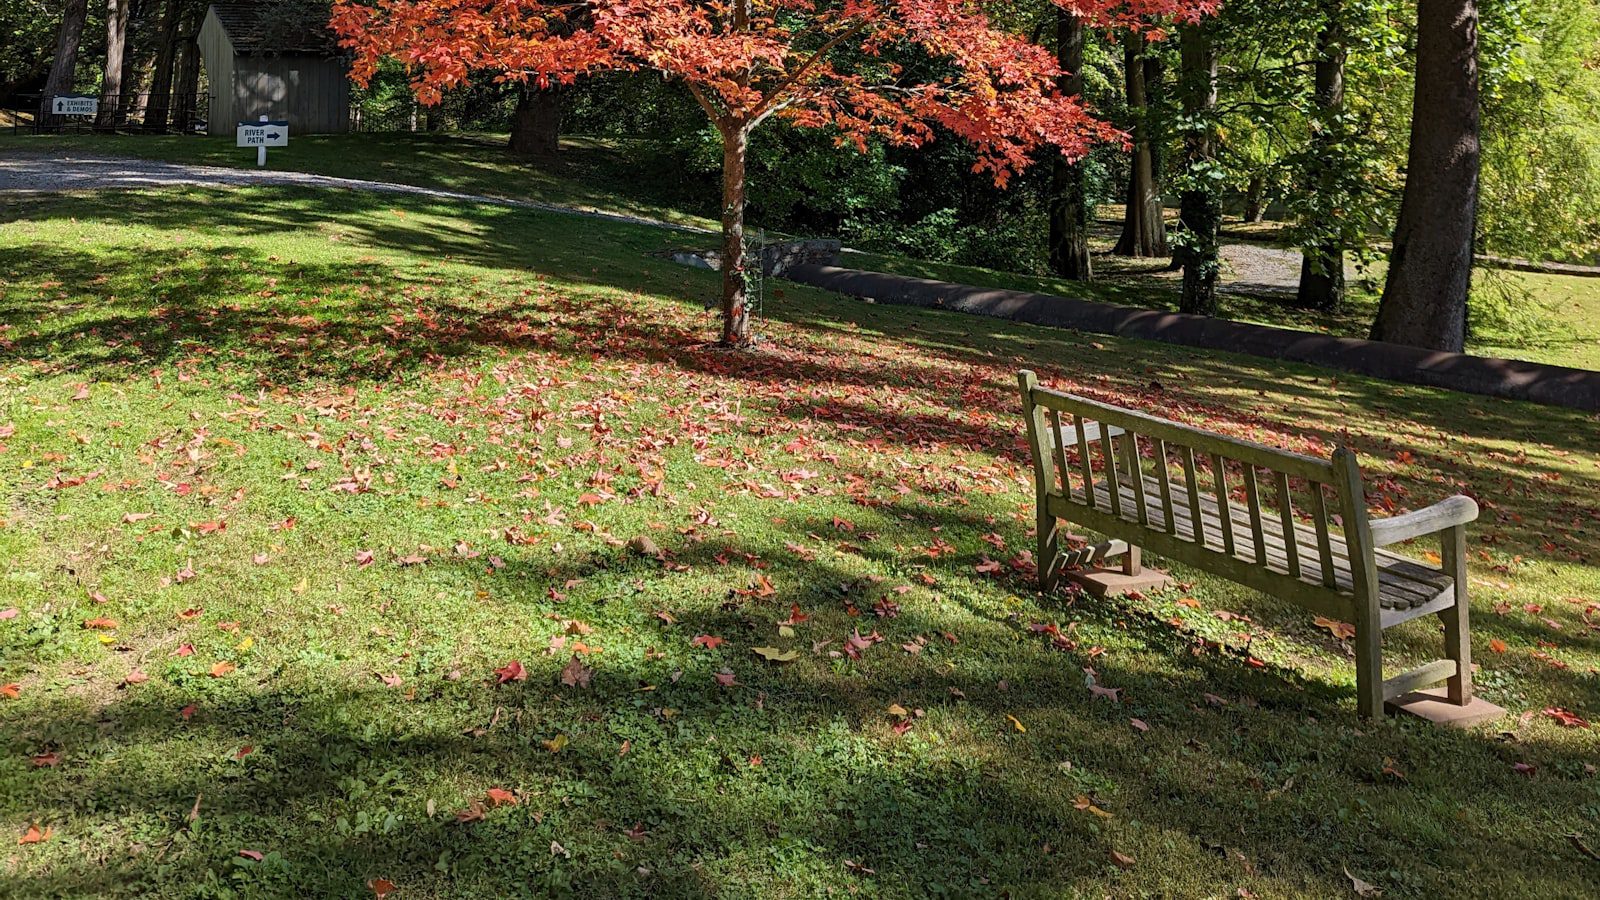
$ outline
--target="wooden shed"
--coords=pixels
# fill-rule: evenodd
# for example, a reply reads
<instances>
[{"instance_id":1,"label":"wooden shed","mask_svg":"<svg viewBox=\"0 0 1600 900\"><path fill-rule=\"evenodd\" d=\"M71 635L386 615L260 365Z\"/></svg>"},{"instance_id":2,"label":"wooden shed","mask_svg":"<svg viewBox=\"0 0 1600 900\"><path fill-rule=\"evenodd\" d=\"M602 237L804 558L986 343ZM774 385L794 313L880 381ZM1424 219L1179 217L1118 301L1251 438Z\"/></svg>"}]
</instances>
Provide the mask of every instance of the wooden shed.
<instances>
[{"instance_id":1,"label":"wooden shed","mask_svg":"<svg viewBox=\"0 0 1600 900\"><path fill-rule=\"evenodd\" d=\"M207 133L214 135L232 134L238 121L254 121L263 115L290 123L291 134L340 133L350 131L350 87L347 64L326 22L286 20L280 15L283 5L254 2L228 2L211 4L197 38L210 88Z\"/></svg>"}]
</instances>

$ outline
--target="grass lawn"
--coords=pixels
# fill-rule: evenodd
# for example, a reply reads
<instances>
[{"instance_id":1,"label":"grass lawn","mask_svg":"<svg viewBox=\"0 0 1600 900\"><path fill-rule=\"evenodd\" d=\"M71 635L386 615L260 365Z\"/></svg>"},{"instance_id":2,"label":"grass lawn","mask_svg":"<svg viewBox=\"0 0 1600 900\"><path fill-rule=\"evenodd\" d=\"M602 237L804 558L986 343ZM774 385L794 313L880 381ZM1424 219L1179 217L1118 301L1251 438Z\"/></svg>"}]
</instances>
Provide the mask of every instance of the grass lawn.
<instances>
[{"instance_id":1,"label":"grass lawn","mask_svg":"<svg viewBox=\"0 0 1600 900\"><path fill-rule=\"evenodd\" d=\"M1402 386L1240 357L853 301L789 285L769 301L765 351L733 356L708 348L717 276L648 257L682 236L653 228L405 197L257 189L134 192L94 197L0 197L0 833L0 896L360 896L396 884L398 897L581 894L588 896L1353 896L1352 875L1394 896L1594 897L1599 886L1600 796L1595 728L1562 726L1547 708L1600 716L1600 419L1568 411ZM1348 442L1367 462L1374 506L1396 511L1469 490L1486 509L1470 540L1480 685L1512 715L1472 732L1355 719L1348 647L1297 609L1179 567L1180 589L1115 603L1035 594L1031 578L1032 493L1013 382L1025 363L1048 383L1307 453ZM1435 655L1438 629L1421 620L1388 635L1391 666Z\"/></svg>"}]
</instances>

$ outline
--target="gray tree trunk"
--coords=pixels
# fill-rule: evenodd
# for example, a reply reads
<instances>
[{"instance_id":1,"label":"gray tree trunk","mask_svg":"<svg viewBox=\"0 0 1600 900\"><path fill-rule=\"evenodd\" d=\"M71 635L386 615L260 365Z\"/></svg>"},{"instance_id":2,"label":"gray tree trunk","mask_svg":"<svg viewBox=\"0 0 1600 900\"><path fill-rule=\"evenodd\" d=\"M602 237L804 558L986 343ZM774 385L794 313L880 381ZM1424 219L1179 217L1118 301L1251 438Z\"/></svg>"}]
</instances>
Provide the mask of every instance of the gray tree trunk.
<instances>
[{"instance_id":1,"label":"gray tree trunk","mask_svg":"<svg viewBox=\"0 0 1600 900\"><path fill-rule=\"evenodd\" d=\"M144 123L144 130L164 133L167 129L171 108L175 67L178 45L178 33L183 5L182 0L166 0L156 36L156 53Z\"/></svg>"},{"instance_id":2,"label":"gray tree trunk","mask_svg":"<svg viewBox=\"0 0 1600 900\"><path fill-rule=\"evenodd\" d=\"M1091 212L1083 163L1055 154L1053 163L1050 202L1049 252L1051 268L1057 275L1073 280L1092 281L1092 262L1088 242ZM1057 60L1065 74L1058 81L1058 89L1067 96L1081 97L1083 89L1084 42L1085 32L1081 18L1064 9L1057 8L1055 12L1057 32Z\"/></svg>"},{"instance_id":3,"label":"gray tree trunk","mask_svg":"<svg viewBox=\"0 0 1600 900\"><path fill-rule=\"evenodd\" d=\"M1480 159L1476 0L1423 0L1419 3L1416 72L1406 183L1394 237L1386 283L1372 334L1373 339L1449 351L1460 351L1464 348L1468 294L1470 289Z\"/></svg>"},{"instance_id":4,"label":"gray tree trunk","mask_svg":"<svg viewBox=\"0 0 1600 900\"><path fill-rule=\"evenodd\" d=\"M1113 251L1117 255L1141 257L1163 257L1169 254L1162 214L1161 198L1155 182L1155 159L1151 138L1150 107L1146 91L1145 40L1141 34L1129 31L1124 38L1126 100L1132 123L1133 149L1130 166L1123 230Z\"/></svg>"},{"instance_id":5,"label":"gray tree trunk","mask_svg":"<svg viewBox=\"0 0 1600 900\"><path fill-rule=\"evenodd\" d=\"M727 347L746 349L753 345L744 260L744 217L746 201L746 163L748 151L749 131L747 123L730 121L721 128L724 148L723 162L722 257L722 302L723 324L721 343Z\"/></svg>"},{"instance_id":6,"label":"gray tree trunk","mask_svg":"<svg viewBox=\"0 0 1600 900\"><path fill-rule=\"evenodd\" d=\"M1181 87L1185 123L1184 150L1187 175L1180 201L1181 237L1173 257L1182 269L1181 312L1213 316L1217 310L1217 283L1220 270L1218 236L1221 219L1220 181L1209 177L1218 150L1213 120L1217 97L1217 53L1203 25L1187 24L1180 27Z\"/></svg>"},{"instance_id":7,"label":"gray tree trunk","mask_svg":"<svg viewBox=\"0 0 1600 900\"><path fill-rule=\"evenodd\" d=\"M128 30L130 0L107 0L106 53L100 101L96 124L96 128L108 130L118 127L121 123L120 110L126 99L123 95L122 78Z\"/></svg>"},{"instance_id":8,"label":"gray tree trunk","mask_svg":"<svg viewBox=\"0 0 1600 900\"><path fill-rule=\"evenodd\" d=\"M44 88L37 124L45 128L58 128L62 118L53 114L51 104L54 96L71 92L74 88L77 59L87 14L87 0L67 0L58 32L54 60Z\"/></svg>"},{"instance_id":9,"label":"gray tree trunk","mask_svg":"<svg viewBox=\"0 0 1600 900\"><path fill-rule=\"evenodd\" d=\"M1347 51L1339 18L1341 11L1338 3L1332 3L1328 13L1328 20L1318 37L1318 54L1314 74L1314 97L1326 125L1312 134L1312 160L1321 159L1317 147L1329 140L1344 106L1344 80ZM1343 245L1335 240L1328 240L1304 251L1297 294L1299 305L1322 310L1335 310L1343 304L1346 289ZM1313 171L1311 189L1316 189L1320 180Z\"/></svg>"},{"instance_id":10,"label":"gray tree trunk","mask_svg":"<svg viewBox=\"0 0 1600 900\"><path fill-rule=\"evenodd\" d=\"M520 86L510 134L509 147L511 154L527 157L552 157L558 154L562 107L559 87L552 85L545 89L529 84Z\"/></svg>"}]
</instances>

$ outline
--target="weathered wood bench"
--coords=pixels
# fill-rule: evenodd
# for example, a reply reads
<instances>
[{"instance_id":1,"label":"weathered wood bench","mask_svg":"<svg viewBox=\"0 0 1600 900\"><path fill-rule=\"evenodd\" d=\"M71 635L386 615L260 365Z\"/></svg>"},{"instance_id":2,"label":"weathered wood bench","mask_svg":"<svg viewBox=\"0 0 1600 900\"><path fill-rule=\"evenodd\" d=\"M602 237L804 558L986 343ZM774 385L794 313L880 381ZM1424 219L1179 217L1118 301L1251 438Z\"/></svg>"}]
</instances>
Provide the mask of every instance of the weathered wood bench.
<instances>
[{"instance_id":1,"label":"weathered wood bench","mask_svg":"<svg viewBox=\"0 0 1600 900\"><path fill-rule=\"evenodd\" d=\"M1447 702L1463 708L1473 701L1467 597L1465 525L1477 519L1478 506L1471 498L1457 495L1415 512L1384 519L1369 518L1357 457L1342 446L1327 461L1199 430L1163 419L1039 387L1033 371L1021 371L1019 379L1036 483L1039 582L1044 592L1055 590L1064 569L1086 558L1064 548L1059 522L1066 520L1113 538L1101 551L1124 554L1127 571L1137 572L1139 547L1354 625L1358 710L1364 718L1381 715L1385 702L1444 680ZM1382 677L1382 631L1426 614L1443 620L1445 657L1389 678ZM1433 567L1382 549L1403 540L1440 535L1440 567ZM1330 515L1330 498L1343 526L1335 531Z\"/></svg>"}]
</instances>

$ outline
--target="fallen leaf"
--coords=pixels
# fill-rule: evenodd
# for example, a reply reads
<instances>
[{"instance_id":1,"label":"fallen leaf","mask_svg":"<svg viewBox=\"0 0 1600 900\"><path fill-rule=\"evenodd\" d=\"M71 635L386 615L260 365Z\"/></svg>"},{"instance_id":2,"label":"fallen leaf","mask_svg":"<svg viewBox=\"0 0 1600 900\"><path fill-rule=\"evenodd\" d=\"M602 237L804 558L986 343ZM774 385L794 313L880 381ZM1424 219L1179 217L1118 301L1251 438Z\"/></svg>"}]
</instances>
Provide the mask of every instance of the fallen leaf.
<instances>
[{"instance_id":1,"label":"fallen leaf","mask_svg":"<svg viewBox=\"0 0 1600 900\"><path fill-rule=\"evenodd\" d=\"M568 663L560 672L560 682L567 687L589 688L594 670L584 665L578 655L574 653Z\"/></svg>"},{"instance_id":2,"label":"fallen leaf","mask_svg":"<svg viewBox=\"0 0 1600 900\"><path fill-rule=\"evenodd\" d=\"M52 836L52 829L46 826L42 831L36 823L29 826L23 835L18 840L19 845L37 844L47 840Z\"/></svg>"},{"instance_id":3,"label":"fallen leaf","mask_svg":"<svg viewBox=\"0 0 1600 900\"><path fill-rule=\"evenodd\" d=\"M1122 869L1131 869L1135 864L1136 860L1132 856L1124 854L1114 849L1110 851L1110 855L1112 862Z\"/></svg>"},{"instance_id":4,"label":"fallen leaf","mask_svg":"<svg viewBox=\"0 0 1600 900\"><path fill-rule=\"evenodd\" d=\"M392 893L396 890L396 885L387 879L383 878L374 878L367 883L369 888L371 889L378 900L382 900Z\"/></svg>"},{"instance_id":5,"label":"fallen leaf","mask_svg":"<svg viewBox=\"0 0 1600 900\"><path fill-rule=\"evenodd\" d=\"M486 799L491 807L496 807L504 805L517 805L518 799L513 792L500 788L489 788L486 792Z\"/></svg>"},{"instance_id":6,"label":"fallen leaf","mask_svg":"<svg viewBox=\"0 0 1600 900\"><path fill-rule=\"evenodd\" d=\"M220 661L213 666L209 673L211 677L216 678L223 677L236 670L235 664L227 661Z\"/></svg>"},{"instance_id":7,"label":"fallen leaf","mask_svg":"<svg viewBox=\"0 0 1600 900\"><path fill-rule=\"evenodd\" d=\"M770 662L777 663L789 663L799 658L800 654L798 650L783 650L773 647L753 647L752 652Z\"/></svg>"},{"instance_id":8,"label":"fallen leaf","mask_svg":"<svg viewBox=\"0 0 1600 900\"><path fill-rule=\"evenodd\" d=\"M260 851L244 849L237 850L238 856L250 859L254 861L262 861L265 855Z\"/></svg>"},{"instance_id":9,"label":"fallen leaf","mask_svg":"<svg viewBox=\"0 0 1600 900\"><path fill-rule=\"evenodd\" d=\"M526 680L526 672L520 661L513 659L504 666L493 670L496 677L495 685L501 685L513 681Z\"/></svg>"},{"instance_id":10,"label":"fallen leaf","mask_svg":"<svg viewBox=\"0 0 1600 900\"><path fill-rule=\"evenodd\" d=\"M710 649L715 649L721 646L725 642L725 638L703 634L694 637L691 641L691 646L698 646Z\"/></svg>"},{"instance_id":11,"label":"fallen leaf","mask_svg":"<svg viewBox=\"0 0 1600 900\"><path fill-rule=\"evenodd\" d=\"M1553 719L1563 727L1576 728L1589 728L1590 722L1561 707L1547 707L1542 710L1544 715Z\"/></svg>"},{"instance_id":12,"label":"fallen leaf","mask_svg":"<svg viewBox=\"0 0 1600 900\"><path fill-rule=\"evenodd\" d=\"M111 630L118 627L117 622L109 618L101 617L88 619L83 622L83 627L87 629L104 630Z\"/></svg>"},{"instance_id":13,"label":"fallen leaf","mask_svg":"<svg viewBox=\"0 0 1600 900\"><path fill-rule=\"evenodd\" d=\"M1489 646L1490 650L1497 654L1503 654L1507 652L1508 646L1505 641L1498 638L1490 639Z\"/></svg>"},{"instance_id":14,"label":"fallen leaf","mask_svg":"<svg viewBox=\"0 0 1600 900\"><path fill-rule=\"evenodd\" d=\"M1343 870L1346 877L1350 880L1352 888L1358 896L1365 897L1375 897L1381 895L1382 891L1378 887L1359 878L1350 873L1347 867Z\"/></svg>"},{"instance_id":15,"label":"fallen leaf","mask_svg":"<svg viewBox=\"0 0 1600 900\"><path fill-rule=\"evenodd\" d=\"M1017 718L1010 714L1006 714L1006 717L1018 732L1026 733L1027 729L1026 726Z\"/></svg>"},{"instance_id":16,"label":"fallen leaf","mask_svg":"<svg viewBox=\"0 0 1600 900\"><path fill-rule=\"evenodd\" d=\"M541 744L551 753L555 753L559 752L569 744L570 740L566 734L558 734L554 738L546 740L541 740Z\"/></svg>"}]
</instances>

